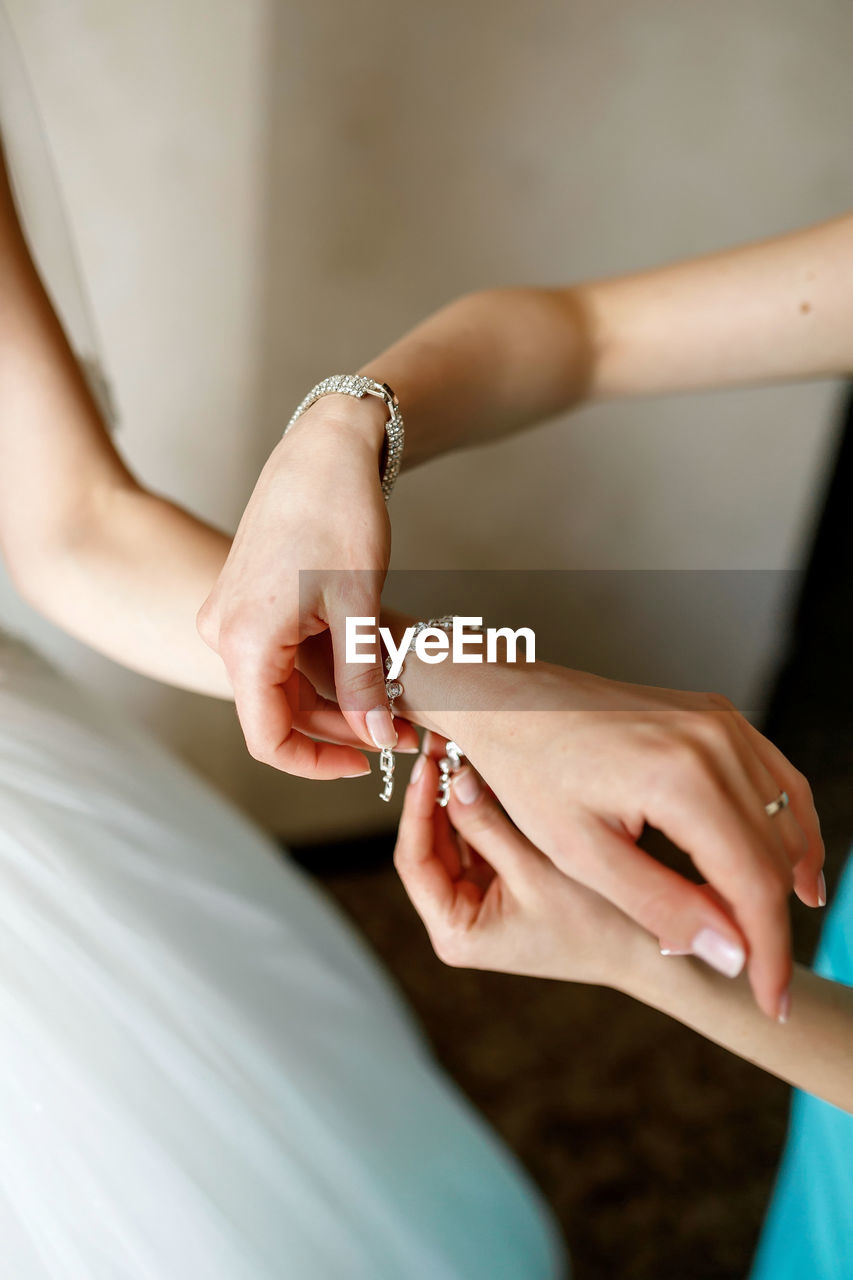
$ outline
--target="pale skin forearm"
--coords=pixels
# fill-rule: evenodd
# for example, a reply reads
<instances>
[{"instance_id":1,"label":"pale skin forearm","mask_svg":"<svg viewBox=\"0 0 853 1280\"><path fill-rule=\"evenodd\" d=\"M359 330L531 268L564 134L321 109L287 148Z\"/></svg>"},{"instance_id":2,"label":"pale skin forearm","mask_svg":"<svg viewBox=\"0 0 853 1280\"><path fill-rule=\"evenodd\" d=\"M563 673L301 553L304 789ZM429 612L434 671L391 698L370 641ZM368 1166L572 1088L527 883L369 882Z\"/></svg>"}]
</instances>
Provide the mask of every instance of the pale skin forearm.
<instances>
[{"instance_id":1,"label":"pale skin forearm","mask_svg":"<svg viewBox=\"0 0 853 1280\"><path fill-rule=\"evenodd\" d=\"M47 617L88 644L125 665L165 681L218 696L232 696L222 661L198 637L194 614L224 563L231 540L138 484L113 446L35 269L21 231L0 152L0 547L22 596Z\"/></svg>"},{"instance_id":2,"label":"pale skin forearm","mask_svg":"<svg viewBox=\"0 0 853 1280\"><path fill-rule=\"evenodd\" d=\"M365 366L364 371L392 386L400 398L408 429L404 468L454 448L486 442L592 400L842 375L853 370L853 213L835 220L769 240L625 277L555 288L496 289L465 296L434 315ZM363 411L381 422L375 407Z\"/></svg>"},{"instance_id":3,"label":"pale skin forearm","mask_svg":"<svg viewBox=\"0 0 853 1280\"><path fill-rule=\"evenodd\" d=\"M823 979L803 967L795 966L792 988L792 1011L785 1025L766 1019L757 1008L745 979L728 980L688 957L661 957L654 941L637 933L632 946L624 949L619 960L621 976L615 984L625 992L681 1022L711 1040L791 1084L853 1113L853 988Z\"/></svg>"},{"instance_id":4,"label":"pale skin forearm","mask_svg":"<svg viewBox=\"0 0 853 1280\"><path fill-rule=\"evenodd\" d=\"M44 554L30 561L26 572L18 577L22 592L41 613L94 649L129 668L163 682L211 696L232 700L233 692L221 659L201 641L195 623L196 610L223 566L231 540L172 503L138 487L122 487L104 495L98 516L70 538L59 537L44 549Z\"/></svg>"},{"instance_id":5,"label":"pale skin forearm","mask_svg":"<svg viewBox=\"0 0 853 1280\"><path fill-rule=\"evenodd\" d=\"M38 278L20 228L5 171L0 162L0 542L14 572L40 554L44 545L92 518L104 493L134 483L111 444L56 316Z\"/></svg>"}]
</instances>

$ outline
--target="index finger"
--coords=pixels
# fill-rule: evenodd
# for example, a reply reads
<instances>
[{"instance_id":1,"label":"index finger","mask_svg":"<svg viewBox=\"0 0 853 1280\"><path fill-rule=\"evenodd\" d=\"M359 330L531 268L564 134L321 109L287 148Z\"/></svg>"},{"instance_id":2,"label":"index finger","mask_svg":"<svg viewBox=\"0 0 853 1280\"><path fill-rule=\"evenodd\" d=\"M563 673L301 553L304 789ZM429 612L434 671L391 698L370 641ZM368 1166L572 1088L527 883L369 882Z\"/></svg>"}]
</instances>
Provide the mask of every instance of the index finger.
<instances>
[{"instance_id":1,"label":"index finger","mask_svg":"<svg viewBox=\"0 0 853 1280\"><path fill-rule=\"evenodd\" d=\"M326 742L317 742L295 728L286 685L295 667L295 646L281 646L274 666L260 657L249 657L233 663L229 668L238 716L248 749L253 758L291 775L316 780L326 780L362 775L370 769L364 753L353 747Z\"/></svg>"},{"instance_id":2,"label":"index finger","mask_svg":"<svg viewBox=\"0 0 853 1280\"><path fill-rule=\"evenodd\" d=\"M764 1012L775 1019L783 1013L792 974L790 924L787 901L793 883L790 868L773 855L768 842L763 841L758 827L745 819L723 788L712 779L694 776L688 794L678 786L659 798L647 815L649 821L691 857L696 867L730 906L749 946L748 973L756 999Z\"/></svg>"}]
</instances>

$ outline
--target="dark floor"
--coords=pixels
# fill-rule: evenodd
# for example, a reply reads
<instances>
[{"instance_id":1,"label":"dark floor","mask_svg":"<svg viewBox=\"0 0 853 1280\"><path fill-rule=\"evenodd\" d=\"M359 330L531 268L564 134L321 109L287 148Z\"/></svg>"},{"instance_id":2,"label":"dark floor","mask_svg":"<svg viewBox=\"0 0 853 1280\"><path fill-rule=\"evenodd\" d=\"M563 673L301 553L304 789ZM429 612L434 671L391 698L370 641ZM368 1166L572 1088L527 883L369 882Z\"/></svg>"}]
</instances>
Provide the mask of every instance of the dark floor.
<instances>
[{"instance_id":1,"label":"dark floor","mask_svg":"<svg viewBox=\"0 0 853 1280\"><path fill-rule=\"evenodd\" d=\"M741 1280L746 1274L784 1136L789 1095L785 1086L660 1015L609 991L444 968L434 956L390 865L390 841L378 840L299 852L371 942L416 1009L444 1065L522 1159L556 1211L572 1250L576 1280ZM837 876L853 831L853 749L805 742L828 846L829 885ZM797 951L809 958L820 914L794 906Z\"/></svg>"}]
</instances>

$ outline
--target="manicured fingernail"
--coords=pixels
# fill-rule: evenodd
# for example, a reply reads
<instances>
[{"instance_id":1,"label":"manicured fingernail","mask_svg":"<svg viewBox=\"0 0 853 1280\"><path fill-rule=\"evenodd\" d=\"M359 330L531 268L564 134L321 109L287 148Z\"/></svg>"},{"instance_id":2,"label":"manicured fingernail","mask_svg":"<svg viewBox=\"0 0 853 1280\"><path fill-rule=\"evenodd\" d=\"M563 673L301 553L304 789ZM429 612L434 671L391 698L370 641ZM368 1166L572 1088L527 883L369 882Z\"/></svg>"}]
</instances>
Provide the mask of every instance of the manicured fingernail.
<instances>
[{"instance_id":1,"label":"manicured fingernail","mask_svg":"<svg viewBox=\"0 0 853 1280\"><path fill-rule=\"evenodd\" d=\"M471 804L478 798L481 789L479 779L475 772L468 766L453 775L452 786L453 795L463 804Z\"/></svg>"},{"instance_id":2,"label":"manicured fingernail","mask_svg":"<svg viewBox=\"0 0 853 1280\"><path fill-rule=\"evenodd\" d=\"M380 748L395 748L398 738L388 706L382 705L369 710L366 714L365 720L368 731L375 745Z\"/></svg>"},{"instance_id":3,"label":"manicured fingernail","mask_svg":"<svg viewBox=\"0 0 853 1280\"><path fill-rule=\"evenodd\" d=\"M781 1024L786 1024L790 1016L791 1008L791 993L789 987L782 995L779 1001L777 1015L777 1021Z\"/></svg>"},{"instance_id":4,"label":"manicured fingernail","mask_svg":"<svg viewBox=\"0 0 853 1280\"><path fill-rule=\"evenodd\" d=\"M400 754L419 754L421 749L417 744L412 746L398 747L397 749Z\"/></svg>"},{"instance_id":5,"label":"manicured fingernail","mask_svg":"<svg viewBox=\"0 0 853 1280\"><path fill-rule=\"evenodd\" d=\"M358 771L345 775L341 775L345 778L355 778L367 776L371 773L371 768L368 766Z\"/></svg>"},{"instance_id":6,"label":"manicured fingernail","mask_svg":"<svg viewBox=\"0 0 853 1280\"><path fill-rule=\"evenodd\" d=\"M691 952L710 966L727 977L735 978L742 971L746 957L742 947L714 930L707 927L699 931L692 941Z\"/></svg>"},{"instance_id":7,"label":"manicured fingernail","mask_svg":"<svg viewBox=\"0 0 853 1280\"><path fill-rule=\"evenodd\" d=\"M423 773L426 763L427 756L420 753L413 766L410 777L410 785L416 785Z\"/></svg>"},{"instance_id":8,"label":"manicured fingernail","mask_svg":"<svg viewBox=\"0 0 853 1280\"><path fill-rule=\"evenodd\" d=\"M684 956L692 954L689 949L668 948L660 947L660 954L665 957L674 956Z\"/></svg>"},{"instance_id":9,"label":"manicured fingernail","mask_svg":"<svg viewBox=\"0 0 853 1280\"><path fill-rule=\"evenodd\" d=\"M827 899L827 889L825 877L823 870L820 870L817 881L818 895L818 903L819 907L825 907Z\"/></svg>"}]
</instances>

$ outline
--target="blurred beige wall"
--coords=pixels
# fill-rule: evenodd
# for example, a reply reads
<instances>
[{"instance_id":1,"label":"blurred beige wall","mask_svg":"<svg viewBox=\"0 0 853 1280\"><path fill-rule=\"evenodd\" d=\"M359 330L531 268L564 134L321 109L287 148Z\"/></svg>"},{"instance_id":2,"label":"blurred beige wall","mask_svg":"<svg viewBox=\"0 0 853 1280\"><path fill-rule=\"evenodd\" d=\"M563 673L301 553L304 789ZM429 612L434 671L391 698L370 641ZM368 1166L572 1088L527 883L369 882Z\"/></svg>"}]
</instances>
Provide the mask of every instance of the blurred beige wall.
<instances>
[{"instance_id":1,"label":"blurred beige wall","mask_svg":"<svg viewBox=\"0 0 853 1280\"><path fill-rule=\"evenodd\" d=\"M582 0L470 0L273 3L269 0L124 0L7 0L53 146L124 423L119 439L140 475L209 518L233 527L261 462L297 399L321 375L356 366L429 310L461 291L495 283L565 281L649 265L832 216L853 204L846 123L853 107L853 10L829 0L721 0L711 4ZM579 599L550 602L555 621L583 627L585 652L615 674L723 689L748 708L756 707L774 658L792 569L801 559L831 441L837 387L814 385L597 407L492 448L436 463L401 481L393 499L394 565L400 568L753 570L732 593L709 588L707 619L670 592L647 599L639 573L569 583ZM319 787L272 774L246 758L230 708L154 687L56 637L10 602L6 591L0 606L85 678L108 686L259 818L294 838L371 827L392 817L377 801L375 779L337 784Z\"/></svg>"}]
</instances>

